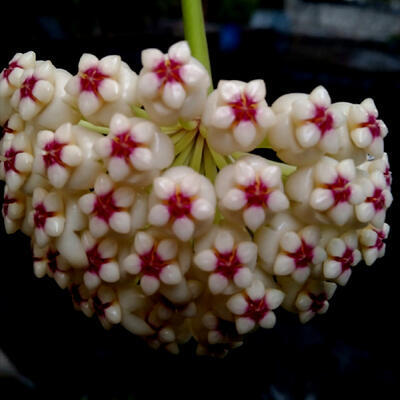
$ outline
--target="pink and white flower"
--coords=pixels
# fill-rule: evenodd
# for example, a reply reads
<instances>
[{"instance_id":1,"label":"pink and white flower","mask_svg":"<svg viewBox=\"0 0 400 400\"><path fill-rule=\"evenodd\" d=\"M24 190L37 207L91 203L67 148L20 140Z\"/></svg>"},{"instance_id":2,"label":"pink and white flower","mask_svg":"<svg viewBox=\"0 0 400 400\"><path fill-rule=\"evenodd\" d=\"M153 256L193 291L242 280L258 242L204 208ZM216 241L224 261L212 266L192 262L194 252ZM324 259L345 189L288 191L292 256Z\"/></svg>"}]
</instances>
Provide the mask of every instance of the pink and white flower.
<instances>
[{"instance_id":1,"label":"pink and white flower","mask_svg":"<svg viewBox=\"0 0 400 400\"><path fill-rule=\"evenodd\" d=\"M387 185L387 180L382 172L376 170L360 181L366 196L365 200L355 208L357 218L360 222L369 223L380 229L383 225L386 217L386 211L392 203L393 199L390 189Z\"/></svg>"},{"instance_id":2,"label":"pink and white flower","mask_svg":"<svg viewBox=\"0 0 400 400\"><path fill-rule=\"evenodd\" d=\"M247 156L240 159L235 163L222 169L217 176L215 183L216 192L220 201L219 203L221 211L227 218L242 222L253 231L257 230L265 221L266 217L269 213L274 213L286 210L289 206L289 202L283 190L282 176L280 168L257 156Z\"/></svg>"},{"instance_id":3,"label":"pink and white flower","mask_svg":"<svg viewBox=\"0 0 400 400\"><path fill-rule=\"evenodd\" d=\"M87 317L91 317L94 312L92 305L89 300L90 300L90 292L86 285L82 281L81 279L77 280L73 278L71 283L69 284L68 289L72 298L73 306L78 311L82 311Z\"/></svg>"},{"instance_id":4,"label":"pink and white flower","mask_svg":"<svg viewBox=\"0 0 400 400\"><path fill-rule=\"evenodd\" d=\"M143 68L140 73L138 81L138 92L139 98L145 109L153 121L162 125L172 125L178 122L179 118L186 120L192 120L200 117L206 100L210 79L208 73L201 63L191 56L190 48L186 41L181 41L171 46L166 55L157 49L147 49L142 52L142 60Z\"/></svg>"},{"instance_id":5,"label":"pink and white flower","mask_svg":"<svg viewBox=\"0 0 400 400\"><path fill-rule=\"evenodd\" d=\"M308 148L316 145L325 153L335 154L339 147L339 140L337 128L344 123L344 116L330 109L331 101L330 97L326 89L321 86L317 86L310 94L307 99L295 101L292 106L292 114L293 120L296 126L296 138L301 147Z\"/></svg>"},{"instance_id":6,"label":"pink and white flower","mask_svg":"<svg viewBox=\"0 0 400 400\"><path fill-rule=\"evenodd\" d=\"M32 245L33 257L33 263L34 273L37 278L41 278L47 275L55 280L60 287L64 289L70 284L70 267L67 262L60 254L53 243L42 247L33 241Z\"/></svg>"},{"instance_id":7,"label":"pink and white flower","mask_svg":"<svg viewBox=\"0 0 400 400\"><path fill-rule=\"evenodd\" d=\"M4 196L2 206L2 214L4 221L5 229L8 234L15 233L21 226L22 220L25 215L25 202L26 196L20 191L13 191L6 185L4 189Z\"/></svg>"},{"instance_id":8,"label":"pink and white flower","mask_svg":"<svg viewBox=\"0 0 400 400\"><path fill-rule=\"evenodd\" d=\"M62 188L67 182L70 176L72 169L80 164L83 158L81 149L75 143L72 126L69 122L62 125L54 132L47 130L40 131L37 135L36 139L35 158L33 168L33 172L46 176L51 184L56 188Z\"/></svg>"},{"instance_id":9,"label":"pink and white flower","mask_svg":"<svg viewBox=\"0 0 400 400\"><path fill-rule=\"evenodd\" d=\"M179 251L180 247L176 239L167 237L163 237L155 231L138 231L135 236L131 252L123 261L123 269L130 274L140 277L140 285L144 293L148 295L152 295L160 288L160 284L171 285L177 285L182 281L184 274L188 268L187 262L182 260Z\"/></svg>"},{"instance_id":10,"label":"pink and white flower","mask_svg":"<svg viewBox=\"0 0 400 400\"><path fill-rule=\"evenodd\" d=\"M93 309L95 314L105 329L110 329L113 325L121 323L121 309L115 289L111 286L101 285L96 292L89 300L89 306Z\"/></svg>"},{"instance_id":11,"label":"pink and white flower","mask_svg":"<svg viewBox=\"0 0 400 400\"><path fill-rule=\"evenodd\" d=\"M348 122L351 139L355 145L369 153L375 157L380 157L383 155L384 147L383 141L388 132L388 130L384 122L378 118L378 111L373 100L370 98L364 100L361 104L355 104L350 107L348 118Z\"/></svg>"},{"instance_id":12,"label":"pink and white flower","mask_svg":"<svg viewBox=\"0 0 400 400\"><path fill-rule=\"evenodd\" d=\"M364 261L368 266L373 264L377 259L383 257L385 253L386 247L384 240L388 238L390 228L388 224L384 223L382 228L379 229L371 225L369 225L365 228L359 231L359 240Z\"/></svg>"},{"instance_id":13,"label":"pink and white flower","mask_svg":"<svg viewBox=\"0 0 400 400\"><path fill-rule=\"evenodd\" d=\"M326 257L326 253L320 243L321 236L318 226L306 226L297 232L293 231L289 231L283 234L279 241L280 249L276 257L273 267L274 274L282 276L290 275L296 281L300 283L305 282L313 271L318 270Z\"/></svg>"},{"instance_id":14,"label":"pink and white flower","mask_svg":"<svg viewBox=\"0 0 400 400\"><path fill-rule=\"evenodd\" d=\"M299 313L299 318L302 323L306 323L316 315L326 313L329 307L329 301L332 297L336 289L336 283L312 280L308 282L306 286L298 294L295 301L295 305Z\"/></svg>"},{"instance_id":15,"label":"pink and white flower","mask_svg":"<svg viewBox=\"0 0 400 400\"><path fill-rule=\"evenodd\" d=\"M328 92L324 87L318 86L309 95L298 93L284 95L278 99L273 103L272 108L277 116L277 122L268 132L267 137L273 148L278 152L278 156L286 162L297 165L309 165L317 161L324 154L334 154L338 152L340 144L340 129L345 122L345 116L338 110L331 108L331 100Z\"/></svg>"},{"instance_id":16,"label":"pink and white flower","mask_svg":"<svg viewBox=\"0 0 400 400\"><path fill-rule=\"evenodd\" d=\"M130 209L134 203L135 193L130 187L116 187L110 178L105 174L100 174L97 178L94 187L94 192L88 193L82 196L79 200L79 206L83 213L89 215L89 229L91 234L96 238L104 236L110 228L114 231L119 233L126 234L130 232L131 228L131 222Z\"/></svg>"},{"instance_id":17,"label":"pink and white flower","mask_svg":"<svg viewBox=\"0 0 400 400\"><path fill-rule=\"evenodd\" d=\"M0 124L3 125L10 117L12 113L12 108L10 104L10 99L14 92L18 89L24 70L34 68L36 57L35 53L32 51L25 53L18 53L12 58L7 67L2 70L0 74Z\"/></svg>"},{"instance_id":18,"label":"pink and white flower","mask_svg":"<svg viewBox=\"0 0 400 400\"><path fill-rule=\"evenodd\" d=\"M207 129L207 140L211 147L221 154L228 154L238 151L249 151L254 149L262 142L266 135L268 129L275 121L275 116L272 110L268 106L265 100L266 92L265 83L261 80L254 80L247 83L240 81L225 81L223 80L219 82L217 89L209 95L202 118L202 122Z\"/></svg>"},{"instance_id":19,"label":"pink and white flower","mask_svg":"<svg viewBox=\"0 0 400 400\"><path fill-rule=\"evenodd\" d=\"M343 234L339 237L332 238L326 246L327 258L324 262L323 267L323 274L324 278L344 286L348 281L352 272L352 268L361 261L361 253L358 248L358 239L356 231L350 231Z\"/></svg>"},{"instance_id":20,"label":"pink and white flower","mask_svg":"<svg viewBox=\"0 0 400 400\"><path fill-rule=\"evenodd\" d=\"M6 120L2 128L2 137L0 137L1 141L0 143L3 143L9 140L12 140L14 136L19 134L25 131L26 127L25 121L23 121L19 114L15 114L17 113L11 115L9 119Z\"/></svg>"},{"instance_id":21,"label":"pink and white flower","mask_svg":"<svg viewBox=\"0 0 400 400\"><path fill-rule=\"evenodd\" d=\"M200 269L208 273L208 286L212 294L231 294L243 288L249 287L253 279L253 270L255 269L257 258L257 246L252 242L250 237L245 231L241 231L232 227L225 226L212 229L209 233L195 241L195 247L194 264Z\"/></svg>"},{"instance_id":22,"label":"pink and white flower","mask_svg":"<svg viewBox=\"0 0 400 400\"><path fill-rule=\"evenodd\" d=\"M11 60L6 68L4 68L0 74L0 96L2 97L11 96L18 86L21 78L25 70L34 67L36 59L36 54L32 51L24 53L19 53L15 54Z\"/></svg>"},{"instance_id":23,"label":"pink and white flower","mask_svg":"<svg viewBox=\"0 0 400 400\"><path fill-rule=\"evenodd\" d=\"M347 159L340 162L332 158L324 156L314 167L300 169L292 174L287 180L285 188L290 199L300 203L307 204L319 215L321 220L325 219L325 223L331 221L340 226L347 224L354 219L355 210L355 206L362 203L365 199L365 195L362 187L357 180L357 172L353 159Z\"/></svg>"},{"instance_id":24,"label":"pink and white flower","mask_svg":"<svg viewBox=\"0 0 400 400\"><path fill-rule=\"evenodd\" d=\"M22 187L26 180L32 169L33 160L31 144L28 135L22 133L12 137L11 140L2 141L2 145L0 151L0 179L5 180L6 183L12 191L16 191Z\"/></svg>"},{"instance_id":25,"label":"pink and white flower","mask_svg":"<svg viewBox=\"0 0 400 400\"><path fill-rule=\"evenodd\" d=\"M19 77L18 90L15 91L11 98L11 104L18 112L25 121L29 121L39 114L46 105L52 100L55 90L56 69L50 61L37 61L34 67L25 70L23 74Z\"/></svg>"},{"instance_id":26,"label":"pink and white flower","mask_svg":"<svg viewBox=\"0 0 400 400\"><path fill-rule=\"evenodd\" d=\"M132 117L131 107L136 103L136 89L137 77L136 73L131 70L128 65L121 60L120 56L114 55L106 56L99 60L95 55L84 53L80 59L78 69L78 74L68 80L65 89L72 97L72 102L76 104L82 115L89 121L95 124L108 125L112 115L118 112Z\"/></svg>"},{"instance_id":27,"label":"pink and white flower","mask_svg":"<svg viewBox=\"0 0 400 400\"><path fill-rule=\"evenodd\" d=\"M97 132L85 128L79 125L71 125L71 144L76 145L80 150L82 159L78 165L73 167L66 167L69 176L64 188L75 191L86 191L94 187L95 181L100 174L107 172L104 164L95 150L95 145L102 136Z\"/></svg>"},{"instance_id":28,"label":"pink and white flower","mask_svg":"<svg viewBox=\"0 0 400 400\"><path fill-rule=\"evenodd\" d=\"M278 213L274 215L268 223L258 229L254 236L254 241L257 245L259 258L258 266L270 275L274 275L274 266L276 258L280 250L280 241L283 235L287 232L299 232L303 226L301 223L288 212L285 213Z\"/></svg>"},{"instance_id":29,"label":"pink and white flower","mask_svg":"<svg viewBox=\"0 0 400 400\"><path fill-rule=\"evenodd\" d=\"M247 333L256 327L257 325L263 328L272 328L276 322L276 317L273 311L275 309L282 303L284 297L284 293L277 289L269 288L265 288L263 284L260 280L255 280L250 287L249 287L242 292L234 295L228 300L227 305L228 309L235 315L235 322L237 331L239 334L243 334Z\"/></svg>"},{"instance_id":30,"label":"pink and white flower","mask_svg":"<svg viewBox=\"0 0 400 400\"><path fill-rule=\"evenodd\" d=\"M42 187L38 187L33 191L32 204L32 209L29 214L28 220L31 227L33 228L34 238L37 245L42 247L47 245L51 238L59 237L63 233L65 224L64 207L63 197L58 193L54 191L49 192Z\"/></svg>"},{"instance_id":31,"label":"pink and white flower","mask_svg":"<svg viewBox=\"0 0 400 400\"><path fill-rule=\"evenodd\" d=\"M368 172L371 173L375 171L379 171L383 174L385 179L386 187L388 190L391 186L392 182L392 174L390 168L387 152L386 154L385 152L381 158L377 158L372 161L367 162L366 164L368 167Z\"/></svg>"},{"instance_id":32,"label":"pink and white flower","mask_svg":"<svg viewBox=\"0 0 400 400\"><path fill-rule=\"evenodd\" d=\"M48 129L55 130L62 124L68 122L75 123L79 121L79 114L67 103L69 99L64 89L66 83L71 76L68 72L62 69L58 69L49 61L37 61L33 67L25 70L19 78L18 88L13 94L10 100L10 104L20 115L23 120L28 121L42 129Z\"/></svg>"},{"instance_id":33,"label":"pink and white flower","mask_svg":"<svg viewBox=\"0 0 400 400\"><path fill-rule=\"evenodd\" d=\"M214 188L210 181L205 177L197 173L191 168L183 166L169 168L162 176L155 179L153 185L153 189L149 199L149 215L148 217L150 224L160 227L165 226L171 227L172 231L180 240L185 241L190 239L195 235L199 235L212 225L215 212L216 201Z\"/></svg>"},{"instance_id":34,"label":"pink and white flower","mask_svg":"<svg viewBox=\"0 0 400 400\"><path fill-rule=\"evenodd\" d=\"M169 166L173 160L174 154L173 144L169 138L158 130L157 126L146 120L139 118L128 118L123 115L116 113L112 118L110 124L110 133L105 137L98 140L95 145L96 152L102 157L105 162L111 178L115 181L120 181L125 179L132 174L148 174L154 170L160 170Z\"/></svg>"},{"instance_id":35,"label":"pink and white flower","mask_svg":"<svg viewBox=\"0 0 400 400\"><path fill-rule=\"evenodd\" d=\"M89 290L96 289L102 282L113 283L119 281L120 277L120 271L117 259L118 255L118 242L112 238L96 239L93 237L89 231L84 231L81 237L82 244L86 254L88 265L84 268L83 281Z\"/></svg>"}]
</instances>

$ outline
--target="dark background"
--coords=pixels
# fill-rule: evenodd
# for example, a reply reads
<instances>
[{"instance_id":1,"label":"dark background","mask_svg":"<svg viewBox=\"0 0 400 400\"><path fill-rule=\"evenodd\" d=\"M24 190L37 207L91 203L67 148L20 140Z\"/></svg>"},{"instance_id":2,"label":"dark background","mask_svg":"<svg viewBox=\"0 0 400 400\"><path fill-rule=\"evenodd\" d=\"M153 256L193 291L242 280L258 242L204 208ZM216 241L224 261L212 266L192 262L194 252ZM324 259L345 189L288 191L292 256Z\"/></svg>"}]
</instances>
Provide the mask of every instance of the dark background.
<instances>
[{"instance_id":1,"label":"dark background","mask_svg":"<svg viewBox=\"0 0 400 400\"><path fill-rule=\"evenodd\" d=\"M396 246L399 241L397 203L399 164L396 136L400 134L399 111L400 81L400 36L389 32L380 36L360 37L356 35L357 25L381 22L381 14L388 15L388 31L397 22L400 32L400 7L398 1L304 1L304 7L339 6L350 12L372 12L372 20L353 20L355 39L339 26L336 33L321 27L310 33L305 25L299 28L288 15L288 1L235 0L215 1L204 1L214 84L220 79L239 79L245 81L262 77L266 82L268 103L287 92L310 91L320 83L327 88L333 100L358 103L366 97L374 98L382 118L389 128L386 144L394 177L392 190L396 201L387 216L392 229L388 242L386 256L370 267L360 264L355 269L348 285L337 290L328 313L302 326L294 315L279 310L277 326L271 331L260 330L250 336L245 344L222 360L195 357L192 345L179 357L148 349L144 342L118 327L106 332L95 319L89 319L73 310L69 295L48 279L37 280L33 275L28 239L19 233L8 237L1 226L0 249L0 348L28 381L0 375L0 399L119 399L214 398L279 400L304 399L385 399L398 397L398 285L399 260ZM0 42L0 67L4 67L16 52L35 51L39 59L50 59L54 64L76 74L80 54L90 52L100 57L118 53L136 72L140 70L140 51L149 46L164 50L182 37L179 1L127 1L114 0L105 6L97 2L75 0L26 4L9 1L1 4ZM265 24L255 24L255 14L261 10L267 11Z\"/></svg>"}]
</instances>

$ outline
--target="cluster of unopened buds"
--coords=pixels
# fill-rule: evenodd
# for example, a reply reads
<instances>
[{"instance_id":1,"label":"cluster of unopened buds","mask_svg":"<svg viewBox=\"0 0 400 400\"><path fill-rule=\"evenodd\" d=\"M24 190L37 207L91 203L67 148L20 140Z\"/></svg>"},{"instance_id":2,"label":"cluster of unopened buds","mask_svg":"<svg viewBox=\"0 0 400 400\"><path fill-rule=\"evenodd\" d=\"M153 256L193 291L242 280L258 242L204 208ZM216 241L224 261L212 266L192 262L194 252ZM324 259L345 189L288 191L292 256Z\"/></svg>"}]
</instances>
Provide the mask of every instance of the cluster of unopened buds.
<instances>
[{"instance_id":1,"label":"cluster of unopened buds","mask_svg":"<svg viewBox=\"0 0 400 400\"><path fill-rule=\"evenodd\" d=\"M276 321L275 311L279 306L298 314L302 323L326 311L337 286L347 284L353 268L363 260L368 266L384 255L389 226L385 223L386 211L392 202L390 168L383 144L387 131L371 98L358 104L332 103L327 90L320 85L309 94L294 93L282 96L269 106L265 100L266 88L263 81L222 81L210 92L211 81L207 71L191 54L188 44L184 41L172 45L166 54L154 48L142 51L142 69L138 75L118 56L99 58L87 53L81 57L75 77L47 61L37 61L34 53L16 54L0 75L0 123L3 129L0 147L0 177L5 183L2 213L7 234L19 230L31 237L34 273L37 277L49 276L71 293L74 306L89 316L96 315L106 329L118 323L134 334L144 337L153 348L161 347L175 354L192 337L198 342L198 353L221 355L242 343L244 335L258 327L272 329ZM277 162L249 153L257 148L272 148L283 162Z\"/></svg>"}]
</instances>

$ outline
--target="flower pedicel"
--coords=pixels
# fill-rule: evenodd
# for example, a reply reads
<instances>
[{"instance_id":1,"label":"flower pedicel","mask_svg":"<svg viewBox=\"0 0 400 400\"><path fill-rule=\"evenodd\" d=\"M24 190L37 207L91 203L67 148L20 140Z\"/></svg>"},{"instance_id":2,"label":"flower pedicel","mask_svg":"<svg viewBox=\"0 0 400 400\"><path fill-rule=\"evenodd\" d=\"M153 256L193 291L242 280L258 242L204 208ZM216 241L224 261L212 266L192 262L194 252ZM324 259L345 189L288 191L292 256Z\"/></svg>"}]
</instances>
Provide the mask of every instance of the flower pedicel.
<instances>
[{"instance_id":1,"label":"flower pedicel","mask_svg":"<svg viewBox=\"0 0 400 400\"><path fill-rule=\"evenodd\" d=\"M286 94L268 106L264 81L220 81L216 89L207 95L211 80L206 68L192 54L188 43L184 41L172 45L166 54L154 48L142 51L143 69L137 74L118 56L97 57L84 53L75 76L57 68L49 61L37 61L34 52L16 54L0 75L0 120L3 130L0 146L0 177L5 183L2 213L7 234L20 230L32 238L33 267L36 277L50 276L71 293L74 307L89 316L96 315L106 330L119 323L134 334L142 336L150 346L176 353L191 337L198 341L197 354L223 355L243 343L243 336L258 327L272 329L279 315L278 306L298 314L302 323L327 310L337 285L345 285L362 258L368 266L384 255L389 226L384 219L392 201L390 168L383 144L387 131L371 98L359 104L333 103L326 89L319 85L309 94ZM271 147L288 166L249 153L258 147Z\"/></svg>"}]
</instances>

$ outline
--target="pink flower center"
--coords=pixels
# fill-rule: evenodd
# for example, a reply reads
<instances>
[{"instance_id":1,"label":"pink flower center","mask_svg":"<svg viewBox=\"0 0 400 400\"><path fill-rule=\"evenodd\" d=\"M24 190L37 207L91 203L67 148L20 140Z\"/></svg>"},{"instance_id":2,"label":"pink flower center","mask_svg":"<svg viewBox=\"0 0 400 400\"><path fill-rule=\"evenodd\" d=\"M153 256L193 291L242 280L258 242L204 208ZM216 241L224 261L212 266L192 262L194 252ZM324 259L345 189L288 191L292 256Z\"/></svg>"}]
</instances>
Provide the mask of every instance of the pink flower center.
<instances>
[{"instance_id":1,"label":"pink flower center","mask_svg":"<svg viewBox=\"0 0 400 400\"><path fill-rule=\"evenodd\" d=\"M163 87L167 83L172 83L174 82L183 83L180 73L180 69L182 66L182 64L172 59L167 59L160 62L152 71L156 74L160 81L160 87Z\"/></svg>"},{"instance_id":2,"label":"pink flower center","mask_svg":"<svg viewBox=\"0 0 400 400\"><path fill-rule=\"evenodd\" d=\"M61 158L61 154L63 149L66 145L65 143L61 143L56 140L52 140L54 141L49 142L45 145L44 149L46 153L42 156L45 164L45 167L48 168L52 165L57 164L62 166L66 166L65 165Z\"/></svg>"},{"instance_id":3,"label":"pink flower center","mask_svg":"<svg viewBox=\"0 0 400 400\"><path fill-rule=\"evenodd\" d=\"M90 249L86 251L86 254L89 262L88 271L97 275L98 275L103 264L108 262L110 259L102 257L98 249L98 244L97 244Z\"/></svg>"},{"instance_id":4,"label":"pink flower center","mask_svg":"<svg viewBox=\"0 0 400 400\"><path fill-rule=\"evenodd\" d=\"M238 99L232 102L228 103L234 113L235 119L234 124L238 124L242 121L249 121L256 122L257 102L250 97L246 94L242 94Z\"/></svg>"},{"instance_id":5,"label":"pink flower center","mask_svg":"<svg viewBox=\"0 0 400 400\"><path fill-rule=\"evenodd\" d=\"M59 270L57 261L57 257L61 254L56 250L49 249L46 256L49 270L54 274L55 273Z\"/></svg>"},{"instance_id":6,"label":"pink flower center","mask_svg":"<svg viewBox=\"0 0 400 400\"><path fill-rule=\"evenodd\" d=\"M140 255L141 265L141 271L143 275L152 276L158 278L163 268L168 265L168 261L161 258L157 252L156 246L153 246L149 252Z\"/></svg>"},{"instance_id":7,"label":"pink flower center","mask_svg":"<svg viewBox=\"0 0 400 400\"><path fill-rule=\"evenodd\" d=\"M289 253L288 256L292 258L294 260L296 269L299 268L305 268L309 266L312 262L314 255L314 247L308 245L302 238L300 247L293 253Z\"/></svg>"},{"instance_id":8,"label":"pink flower center","mask_svg":"<svg viewBox=\"0 0 400 400\"><path fill-rule=\"evenodd\" d=\"M326 184L325 187L330 190L334 199L334 206L335 206L339 203L344 202L348 202L351 195L351 189L349 185L349 181L341 176L339 174L337 178L332 184Z\"/></svg>"},{"instance_id":9,"label":"pink flower center","mask_svg":"<svg viewBox=\"0 0 400 400\"><path fill-rule=\"evenodd\" d=\"M246 317L251 319L257 323L258 322L270 311L264 295L262 298L254 300L252 299L248 296L246 296L247 306L246 310L242 317Z\"/></svg>"},{"instance_id":10,"label":"pink flower center","mask_svg":"<svg viewBox=\"0 0 400 400\"><path fill-rule=\"evenodd\" d=\"M327 299L326 293L318 293L320 294L309 293L309 296L312 301L312 303L310 307L310 310L315 313L319 312L324 306Z\"/></svg>"},{"instance_id":11,"label":"pink flower center","mask_svg":"<svg viewBox=\"0 0 400 400\"><path fill-rule=\"evenodd\" d=\"M16 168L15 164L16 160L16 156L21 153L24 153L21 151L17 151L13 148L12 147L6 151L4 155L6 159L4 162L4 168L6 173L9 171L13 171L17 173L19 173L19 172Z\"/></svg>"},{"instance_id":12,"label":"pink flower center","mask_svg":"<svg viewBox=\"0 0 400 400\"><path fill-rule=\"evenodd\" d=\"M111 157L123 158L128 165L130 156L136 148L141 146L141 144L135 141L129 131L127 131L122 133L115 136L112 141L112 148Z\"/></svg>"},{"instance_id":13,"label":"pink flower center","mask_svg":"<svg viewBox=\"0 0 400 400\"><path fill-rule=\"evenodd\" d=\"M262 180L257 177L255 181L251 184L242 189L245 193L247 203L246 207L250 207L254 206L263 207L267 205L268 200L270 193L268 186L264 184Z\"/></svg>"},{"instance_id":14,"label":"pink flower center","mask_svg":"<svg viewBox=\"0 0 400 400\"><path fill-rule=\"evenodd\" d=\"M307 120L307 121L312 123L316 125L320 131L322 137L323 135L329 131L333 129L334 122L332 114L329 112L327 112L327 108L322 106L316 106L314 115L311 119Z\"/></svg>"},{"instance_id":15,"label":"pink flower center","mask_svg":"<svg viewBox=\"0 0 400 400\"><path fill-rule=\"evenodd\" d=\"M17 61L12 61L8 66L8 67L3 70L3 78L7 80L8 83L9 81L9 76L15 68L22 68L18 63Z\"/></svg>"},{"instance_id":16,"label":"pink flower center","mask_svg":"<svg viewBox=\"0 0 400 400\"><path fill-rule=\"evenodd\" d=\"M94 206L93 214L108 223L110 219L115 212L118 212L122 209L116 205L113 196L113 189L107 193L102 195L97 195Z\"/></svg>"},{"instance_id":17,"label":"pink flower center","mask_svg":"<svg viewBox=\"0 0 400 400\"><path fill-rule=\"evenodd\" d=\"M363 127L367 127L370 131L371 134L374 139L381 136L381 130L378 122L375 116L369 113L367 122L361 124L360 126Z\"/></svg>"},{"instance_id":18,"label":"pink flower center","mask_svg":"<svg viewBox=\"0 0 400 400\"><path fill-rule=\"evenodd\" d=\"M381 211L379 210L385 209L385 198L383 194L383 190L379 188L375 188L373 195L367 198L365 201L369 203L372 203L376 211Z\"/></svg>"},{"instance_id":19,"label":"pink flower center","mask_svg":"<svg viewBox=\"0 0 400 400\"><path fill-rule=\"evenodd\" d=\"M378 251L382 249L384 245L384 241L386 238L385 234L383 231L374 229L377 235L377 238L375 244L371 246L368 247L371 248L377 248Z\"/></svg>"},{"instance_id":20,"label":"pink flower center","mask_svg":"<svg viewBox=\"0 0 400 400\"><path fill-rule=\"evenodd\" d=\"M34 219L34 223L35 227L39 229L43 229L45 225L47 219L53 217L55 214L55 212L47 211L43 203L39 203L39 204L35 206Z\"/></svg>"},{"instance_id":21,"label":"pink flower center","mask_svg":"<svg viewBox=\"0 0 400 400\"><path fill-rule=\"evenodd\" d=\"M94 310L95 313L100 317L105 317L105 313L106 309L110 307L112 303L110 302L103 303L100 298L97 295L92 298L92 302Z\"/></svg>"},{"instance_id":22,"label":"pink flower center","mask_svg":"<svg viewBox=\"0 0 400 400\"><path fill-rule=\"evenodd\" d=\"M220 253L216 250L214 252L217 259L217 263L216 268L214 272L222 275L226 277L227 279L232 280L236 274L243 266L237 254L236 248L232 252Z\"/></svg>"},{"instance_id":23,"label":"pink flower center","mask_svg":"<svg viewBox=\"0 0 400 400\"><path fill-rule=\"evenodd\" d=\"M338 257L333 257L334 260L340 263L341 263L342 272L350 268L354 261L353 251L354 250L350 248L348 246L342 256Z\"/></svg>"},{"instance_id":24,"label":"pink flower center","mask_svg":"<svg viewBox=\"0 0 400 400\"><path fill-rule=\"evenodd\" d=\"M392 176L389 166L387 166L383 174L384 174L385 179L387 186L391 186L392 180Z\"/></svg>"},{"instance_id":25,"label":"pink flower center","mask_svg":"<svg viewBox=\"0 0 400 400\"><path fill-rule=\"evenodd\" d=\"M172 219L178 219L184 217L191 218L191 212L192 202L193 198L186 195L180 192L177 187L176 193L171 196L164 202L169 210L169 213Z\"/></svg>"},{"instance_id":26,"label":"pink flower center","mask_svg":"<svg viewBox=\"0 0 400 400\"><path fill-rule=\"evenodd\" d=\"M8 211L9 205L17 202L17 199L13 198L11 198L7 195L6 194L3 201L2 212L3 210L3 215L6 216L8 215Z\"/></svg>"},{"instance_id":27,"label":"pink flower center","mask_svg":"<svg viewBox=\"0 0 400 400\"><path fill-rule=\"evenodd\" d=\"M20 98L22 99L27 97L31 99L32 101L36 102L37 100L33 93L34 88L38 80L34 75L31 76L26 78L23 83L20 89Z\"/></svg>"},{"instance_id":28,"label":"pink flower center","mask_svg":"<svg viewBox=\"0 0 400 400\"><path fill-rule=\"evenodd\" d=\"M79 74L80 80L80 87L82 92L88 91L93 93L97 96L100 96L98 91L99 87L104 79L109 78L109 76L100 72L100 70L96 67L91 67Z\"/></svg>"}]
</instances>

